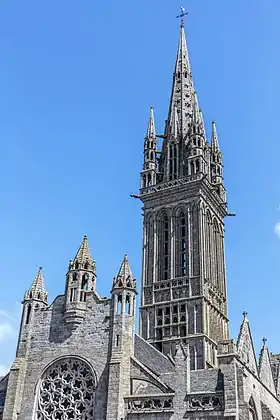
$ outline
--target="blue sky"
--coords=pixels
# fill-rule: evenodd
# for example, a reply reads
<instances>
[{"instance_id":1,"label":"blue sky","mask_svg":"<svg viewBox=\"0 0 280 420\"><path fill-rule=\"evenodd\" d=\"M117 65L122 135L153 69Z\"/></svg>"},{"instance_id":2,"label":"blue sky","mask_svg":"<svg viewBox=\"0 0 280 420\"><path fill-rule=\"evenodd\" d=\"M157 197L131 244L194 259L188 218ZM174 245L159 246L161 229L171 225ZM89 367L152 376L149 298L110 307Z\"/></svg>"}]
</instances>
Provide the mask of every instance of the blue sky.
<instances>
[{"instance_id":1,"label":"blue sky","mask_svg":"<svg viewBox=\"0 0 280 420\"><path fill-rule=\"evenodd\" d=\"M113 277L117 272L124 253L128 253L134 274L140 283L141 257L141 204L129 197L138 190L142 156L142 146L146 128L149 105L154 104L158 132L162 131L167 112L180 23L175 19L182 1L175 0L130 2L126 0L101 2L64 0L55 1L19 0L2 0L0 6L0 172L1 186L0 227L1 283L0 306L0 372L14 360L21 301L25 289L29 287L39 266L43 265L50 300L63 291L68 262L74 255L85 233L89 236L92 253L97 262L98 289L101 294L108 295ZM186 22L187 38L195 84L209 134L212 119L216 120L224 161L229 210L237 213L237 217L226 220L226 249L229 307L232 337L237 336L243 310L247 309L257 347L265 335L272 351L280 351L280 341L278 333L280 278L280 225L275 229L280 219L280 142L279 138L280 4L278 0L211 0L195 0L184 3L189 12Z\"/></svg>"}]
</instances>

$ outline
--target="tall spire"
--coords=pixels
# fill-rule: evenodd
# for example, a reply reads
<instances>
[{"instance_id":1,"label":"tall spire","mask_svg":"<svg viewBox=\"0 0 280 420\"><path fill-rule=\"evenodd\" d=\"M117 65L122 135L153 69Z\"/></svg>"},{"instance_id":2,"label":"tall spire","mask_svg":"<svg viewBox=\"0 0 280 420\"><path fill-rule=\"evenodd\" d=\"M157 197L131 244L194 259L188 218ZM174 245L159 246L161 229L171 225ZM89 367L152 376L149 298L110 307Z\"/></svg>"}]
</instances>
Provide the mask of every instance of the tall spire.
<instances>
[{"instance_id":1,"label":"tall spire","mask_svg":"<svg viewBox=\"0 0 280 420\"><path fill-rule=\"evenodd\" d=\"M34 280L30 289L26 292L25 296L25 300L28 299L36 299L44 301L47 301L47 292L45 287L42 269L42 267L40 267L38 272Z\"/></svg>"},{"instance_id":2,"label":"tall spire","mask_svg":"<svg viewBox=\"0 0 280 420\"><path fill-rule=\"evenodd\" d=\"M177 106L179 121L179 131L184 137L188 130L188 125L192 116L192 101L194 90L187 45L183 21L181 23L179 44L178 49L173 77L173 84L170 102L168 118L169 124L170 125L175 104Z\"/></svg>"},{"instance_id":3,"label":"tall spire","mask_svg":"<svg viewBox=\"0 0 280 420\"><path fill-rule=\"evenodd\" d=\"M150 113L148 125L146 137L146 139L155 139L156 137L155 121L154 116L154 110L153 106L150 106Z\"/></svg>"},{"instance_id":4,"label":"tall spire","mask_svg":"<svg viewBox=\"0 0 280 420\"><path fill-rule=\"evenodd\" d=\"M219 152L219 145L217 131L216 127L216 123L214 120L212 123L212 139L211 144L213 152Z\"/></svg>"}]
</instances>

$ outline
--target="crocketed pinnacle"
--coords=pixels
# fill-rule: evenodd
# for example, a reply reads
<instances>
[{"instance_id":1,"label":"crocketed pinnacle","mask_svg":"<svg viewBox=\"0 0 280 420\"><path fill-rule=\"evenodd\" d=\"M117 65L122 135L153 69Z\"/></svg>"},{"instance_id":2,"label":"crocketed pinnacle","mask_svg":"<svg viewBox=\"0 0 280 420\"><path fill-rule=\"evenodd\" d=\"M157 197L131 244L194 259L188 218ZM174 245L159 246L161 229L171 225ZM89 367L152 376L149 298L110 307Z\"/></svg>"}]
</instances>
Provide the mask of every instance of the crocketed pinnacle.
<instances>
[{"instance_id":1,"label":"crocketed pinnacle","mask_svg":"<svg viewBox=\"0 0 280 420\"><path fill-rule=\"evenodd\" d=\"M126 253L125 255L118 274L116 278L114 278L113 285L113 289L118 288L127 288L136 289L136 281L133 277L129 262L128 261L128 257Z\"/></svg>"},{"instance_id":2,"label":"crocketed pinnacle","mask_svg":"<svg viewBox=\"0 0 280 420\"><path fill-rule=\"evenodd\" d=\"M88 243L88 237L85 235L83 239L82 243L73 261L74 265L77 262L81 264L83 264L87 262L91 264L93 263L92 257L91 254Z\"/></svg>"},{"instance_id":3,"label":"crocketed pinnacle","mask_svg":"<svg viewBox=\"0 0 280 420\"><path fill-rule=\"evenodd\" d=\"M173 83L168 116L168 120L167 133L172 131L172 115L176 104L178 114L179 124L179 131L184 137L187 133L192 116L192 106L194 90L192 77L185 33L184 26L181 24L179 44L173 77Z\"/></svg>"},{"instance_id":4,"label":"crocketed pinnacle","mask_svg":"<svg viewBox=\"0 0 280 420\"><path fill-rule=\"evenodd\" d=\"M148 124L146 138L149 139L156 139L155 119L154 116L154 109L151 105L150 110L149 120Z\"/></svg>"},{"instance_id":5,"label":"crocketed pinnacle","mask_svg":"<svg viewBox=\"0 0 280 420\"><path fill-rule=\"evenodd\" d=\"M45 286L44 284L44 280L43 276L42 267L40 267L38 272L36 276L30 289L30 291L45 292L46 292Z\"/></svg>"},{"instance_id":6,"label":"crocketed pinnacle","mask_svg":"<svg viewBox=\"0 0 280 420\"><path fill-rule=\"evenodd\" d=\"M47 300L47 292L45 287L42 269L42 267L40 267L38 272L30 288L26 293L25 295L25 299L36 299L41 300L46 302Z\"/></svg>"},{"instance_id":7,"label":"crocketed pinnacle","mask_svg":"<svg viewBox=\"0 0 280 420\"><path fill-rule=\"evenodd\" d=\"M213 152L219 152L219 145L217 132L215 120L214 122L213 120L212 125L212 139L211 144Z\"/></svg>"}]
</instances>

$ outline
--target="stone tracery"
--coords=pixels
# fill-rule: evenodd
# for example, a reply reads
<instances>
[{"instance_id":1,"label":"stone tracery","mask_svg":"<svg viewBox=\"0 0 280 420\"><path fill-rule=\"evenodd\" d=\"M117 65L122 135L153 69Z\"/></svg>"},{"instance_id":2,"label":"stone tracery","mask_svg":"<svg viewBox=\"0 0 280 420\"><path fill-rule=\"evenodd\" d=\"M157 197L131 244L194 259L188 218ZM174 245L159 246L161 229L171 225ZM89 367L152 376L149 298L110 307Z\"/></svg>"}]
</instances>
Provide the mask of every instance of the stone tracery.
<instances>
[{"instance_id":1,"label":"stone tracery","mask_svg":"<svg viewBox=\"0 0 280 420\"><path fill-rule=\"evenodd\" d=\"M85 420L93 420L94 396L94 392L96 388L96 380L92 371L88 364L77 358L68 358L59 360L50 366L44 374L40 386L36 414L36 420L66 420L70 419Z\"/></svg>"}]
</instances>

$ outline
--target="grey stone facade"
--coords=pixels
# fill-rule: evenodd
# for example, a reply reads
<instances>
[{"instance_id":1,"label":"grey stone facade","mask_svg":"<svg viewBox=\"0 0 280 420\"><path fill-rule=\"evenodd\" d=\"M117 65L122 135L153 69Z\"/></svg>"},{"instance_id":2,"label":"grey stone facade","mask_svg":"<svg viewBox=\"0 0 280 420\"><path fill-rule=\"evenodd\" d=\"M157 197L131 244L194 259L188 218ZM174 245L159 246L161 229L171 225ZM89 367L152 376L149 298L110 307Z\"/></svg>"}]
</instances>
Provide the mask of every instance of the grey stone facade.
<instances>
[{"instance_id":1,"label":"grey stone facade","mask_svg":"<svg viewBox=\"0 0 280 420\"><path fill-rule=\"evenodd\" d=\"M4 420L64 420L68 419L91 420L211 420L263 420L280 419L280 356L271 354L264 339L259 361L256 360L248 319L245 312L238 339L232 341L228 335L227 301L224 256L224 218L228 216L223 178L222 156L219 147L216 124L212 124L212 140L207 141L202 113L199 108L191 73L184 28L182 22L169 111L164 135L156 135L154 110L151 109L144 149L144 160L139 197L144 205L143 261L140 316L140 335L135 334L136 299L136 284L126 254L113 284L110 298L103 298L97 293L96 268L85 236L74 260L70 261L66 282L65 293L49 304L41 268L30 289L24 296L22 319L15 361L8 375L0 379L0 418Z\"/></svg>"}]
</instances>

